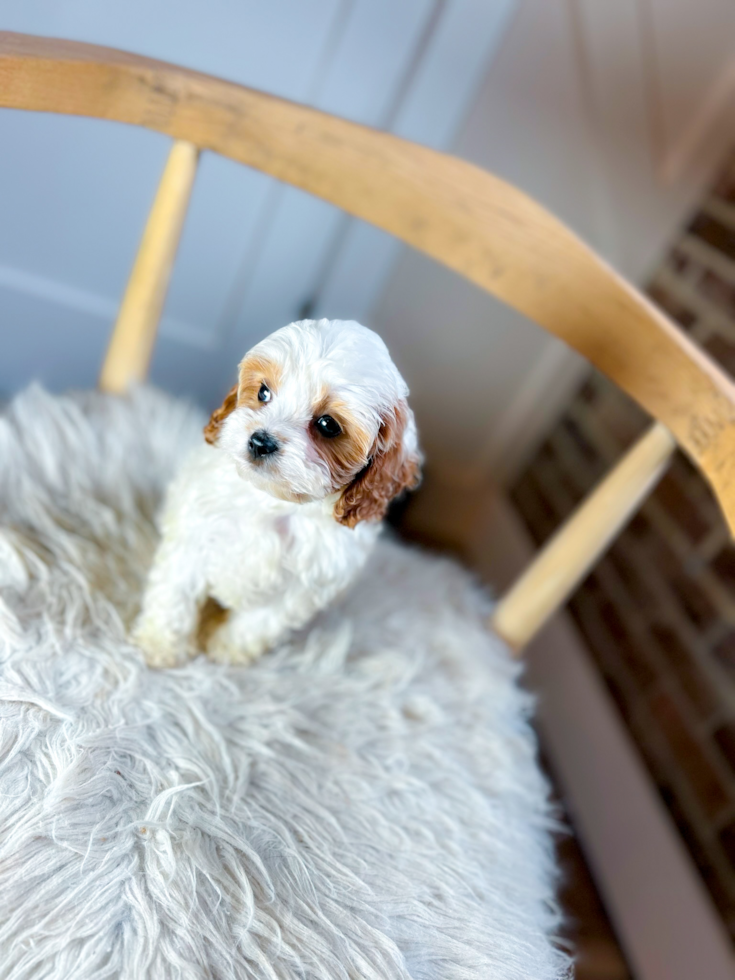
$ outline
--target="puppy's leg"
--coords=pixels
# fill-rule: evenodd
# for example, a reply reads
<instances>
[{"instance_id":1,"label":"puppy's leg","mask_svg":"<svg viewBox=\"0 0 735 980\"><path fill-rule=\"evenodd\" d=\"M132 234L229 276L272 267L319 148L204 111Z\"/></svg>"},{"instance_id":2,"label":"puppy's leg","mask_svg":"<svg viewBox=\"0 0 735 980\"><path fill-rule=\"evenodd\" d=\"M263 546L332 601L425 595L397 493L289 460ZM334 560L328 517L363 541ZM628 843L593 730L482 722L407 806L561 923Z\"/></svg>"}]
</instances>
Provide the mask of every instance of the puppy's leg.
<instances>
[{"instance_id":1,"label":"puppy's leg","mask_svg":"<svg viewBox=\"0 0 735 980\"><path fill-rule=\"evenodd\" d=\"M276 644L278 640L288 632L282 617L276 609L267 607L260 609L231 611L226 621L214 631L207 641L206 652L209 659L219 663L244 665L252 662Z\"/></svg>"},{"instance_id":2,"label":"puppy's leg","mask_svg":"<svg viewBox=\"0 0 735 980\"><path fill-rule=\"evenodd\" d=\"M355 572L315 589L312 584L292 586L283 594L256 608L230 611L227 621L213 632L206 643L207 656L212 660L222 663L245 664L252 662L285 638L291 631L301 629L344 588L353 576Z\"/></svg>"},{"instance_id":3,"label":"puppy's leg","mask_svg":"<svg viewBox=\"0 0 735 980\"><path fill-rule=\"evenodd\" d=\"M181 664L196 653L196 632L200 609L206 598L206 581L201 564L195 551L165 540L158 549L149 576L140 614L133 629L132 639L142 650L149 667L169 667Z\"/></svg>"}]
</instances>

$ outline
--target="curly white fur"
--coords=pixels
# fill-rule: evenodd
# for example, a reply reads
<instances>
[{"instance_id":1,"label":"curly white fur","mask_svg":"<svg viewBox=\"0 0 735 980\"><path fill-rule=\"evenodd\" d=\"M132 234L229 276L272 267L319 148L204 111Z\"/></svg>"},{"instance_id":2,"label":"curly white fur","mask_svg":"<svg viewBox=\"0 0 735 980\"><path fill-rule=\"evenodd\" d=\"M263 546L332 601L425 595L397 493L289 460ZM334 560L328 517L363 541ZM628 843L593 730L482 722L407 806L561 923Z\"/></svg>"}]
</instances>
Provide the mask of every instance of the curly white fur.
<instances>
[{"instance_id":1,"label":"curly white fur","mask_svg":"<svg viewBox=\"0 0 735 980\"><path fill-rule=\"evenodd\" d=\"M240 366L240 386L213 445L202 444L184 462L168 494L162 522L162 541L155 557L134 637L152 667L179 665L197 652L199 616L206 600L213 599L230 614L206 644L209 658L223 663L249 662L283 638L289 630L303 626L353 580L364 564L376 540L380 524L373 519L349 528L335 519L334 512L341 491L367 466L383 421L404 403L408 423L401 433L403 458L418 456L415 422L405 402L408 390L379 336L353 321L299 321L275 332L250 351ZM338 404L344 429L337 438L350 451L351 467L336 480L328 462L334 443L315 430L315 415L327 413L329 404ZM256 432L266 435L278 449L269 455L253 456L251 440ZM255 389L267 380L267 403L242 390L252 378L246 366L256 364Z\"/></svg>"},{"instance_id":2,"label":"curly white fur","mask_svg":"<svg viewBox=\"0 0 735 980\"><path fill-rule=\"evenodd\" d=\"M199 657L177 671L151 672L127 637L156 542L153 516L176 463L201 438L202 418L179 403L147 389L121 400L96 394L57 398L31 388L0 419L0 976L5 980L430 980L557 980L568 975L569 958L555 947L554 867L546 789L536 761L528 698L517 686L518 667L482 626L488 605L465 573L452 564L381 542L351 590L302 632L247 669L219 666Z\"/></svg>"}]
</instances>

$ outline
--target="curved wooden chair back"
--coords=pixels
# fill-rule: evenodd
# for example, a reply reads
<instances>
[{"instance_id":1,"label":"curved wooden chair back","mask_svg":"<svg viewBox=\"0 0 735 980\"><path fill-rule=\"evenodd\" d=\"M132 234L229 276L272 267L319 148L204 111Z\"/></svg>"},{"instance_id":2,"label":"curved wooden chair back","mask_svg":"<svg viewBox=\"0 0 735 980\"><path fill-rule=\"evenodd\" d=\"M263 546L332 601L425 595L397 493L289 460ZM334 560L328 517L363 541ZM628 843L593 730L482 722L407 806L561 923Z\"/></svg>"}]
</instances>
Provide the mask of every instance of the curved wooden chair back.
<instances>
[{"instance_id":1,"label":"curved wooden chair back","mask_svg":"<svg viewBox=\"0 0 735 980\"><path fill-rule=\"evenodd\" d=\"M652 488L678 443L709 480L731 529L735 529L735 386L728 376L657 309L561 223L521 191L463 160L219 79L124 52L78 43L0 32L0 107L111 119L160 131L175 140L150 214L101 373L100 387L116 393L145 378L201 149L213 151L299 187L387 231L450 268L523 313L574 348L627 392L657 421L565 525L496 608L491 625L519 651L567 597Z\"/></svg>"}]
</instances>

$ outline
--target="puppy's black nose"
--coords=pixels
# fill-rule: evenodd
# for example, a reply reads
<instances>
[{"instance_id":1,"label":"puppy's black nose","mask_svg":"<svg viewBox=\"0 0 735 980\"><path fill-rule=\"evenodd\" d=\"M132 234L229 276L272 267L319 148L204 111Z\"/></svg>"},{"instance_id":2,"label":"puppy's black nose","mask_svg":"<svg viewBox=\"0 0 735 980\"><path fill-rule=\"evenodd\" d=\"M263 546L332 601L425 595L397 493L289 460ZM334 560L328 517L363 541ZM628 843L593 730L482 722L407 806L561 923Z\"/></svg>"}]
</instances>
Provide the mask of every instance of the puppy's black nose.
<instances>
[{"instance_id":1,"label":"puppy's black nose","mask_svg":"<svg viewBox=\"0 0 735 980\"><path fill-rule=\"evenodd\" d=\"M249 450L252 458L256 459L276 453L280 447L278 441L265 430L261 429L254 432L249 441Z\"/></svg>"}]
</instances>

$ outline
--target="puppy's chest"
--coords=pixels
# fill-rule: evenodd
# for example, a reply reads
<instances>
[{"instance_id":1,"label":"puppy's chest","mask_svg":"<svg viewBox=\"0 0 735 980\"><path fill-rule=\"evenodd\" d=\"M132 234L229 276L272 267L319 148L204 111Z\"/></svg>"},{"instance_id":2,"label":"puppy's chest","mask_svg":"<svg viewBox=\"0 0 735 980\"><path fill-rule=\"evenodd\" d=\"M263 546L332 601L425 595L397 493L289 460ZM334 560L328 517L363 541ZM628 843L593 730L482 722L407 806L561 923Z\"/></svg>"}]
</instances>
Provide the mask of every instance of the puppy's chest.
<instances>
[{"instance_id":1,"label":"puppy's chest","mask_svg":"<svg viewBox=\"0 0 735 980\"><path fill-rule=\"evenodd\" d=\"M228 592L273 592L298 584L307 588L328 586L335 580L339 581L361 566L369 548L363 535L342 527L325 515L283 511L255 515L245 507L240 513L232 515L218 527L221 549L212 569L217 585L227 584Z\"/></svg>"}]
</instances>

